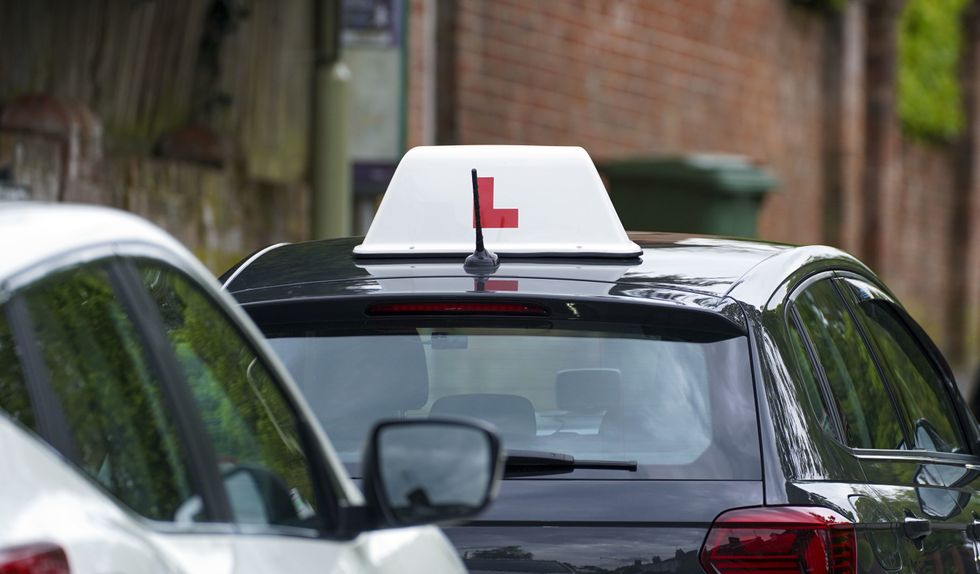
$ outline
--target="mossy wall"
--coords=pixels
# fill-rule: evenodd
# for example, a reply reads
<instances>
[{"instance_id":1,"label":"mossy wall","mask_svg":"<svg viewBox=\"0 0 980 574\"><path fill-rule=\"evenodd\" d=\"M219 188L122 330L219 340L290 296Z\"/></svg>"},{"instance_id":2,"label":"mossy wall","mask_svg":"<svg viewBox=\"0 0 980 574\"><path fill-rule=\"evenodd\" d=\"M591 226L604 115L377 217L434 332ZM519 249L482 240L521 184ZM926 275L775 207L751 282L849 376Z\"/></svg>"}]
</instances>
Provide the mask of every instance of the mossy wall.
<instances>
[{"instance_id":1,"label":"mossy wall","mask_svg":"<svg viewBox=\"0 0 980 574\"><path fill-rule=\"evenodd\" d=\"M245 254L272 242L307 238L308 168L312 120L313 39L312 4L309 0L174 0L146 2L127 0L8 0L0 3L0 112L20 95L43 94L90 110L103 129L99 151L80 158L82 168L65 182L64 200L102 203L129 209L154 220L196 252L216 273ZM56 200L64 166L54 141L0 129L0 169L7 169L16 182L29 187L35 199ZM169 135L191 126L203 141L181 140L173 156L162 144ZM195 161L196 146L215 151L202 161Z\"/></svg>"}]
</instances>

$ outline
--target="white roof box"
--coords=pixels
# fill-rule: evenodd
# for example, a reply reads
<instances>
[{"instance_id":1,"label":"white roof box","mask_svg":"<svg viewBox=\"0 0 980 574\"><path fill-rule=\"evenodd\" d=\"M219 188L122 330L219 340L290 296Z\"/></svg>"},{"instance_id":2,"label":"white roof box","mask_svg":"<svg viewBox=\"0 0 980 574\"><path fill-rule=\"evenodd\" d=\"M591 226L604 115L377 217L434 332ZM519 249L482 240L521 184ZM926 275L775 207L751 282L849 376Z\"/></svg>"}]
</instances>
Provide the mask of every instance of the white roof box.
<instances>
[{"instance_id":1,"label":"white roof box","mask_svg":"<svg viewBox=\"0 0 980 574\"><path fill-rule=\"evenodd\" d=\"M354 255L366 257L389 257L451 255L464 256L474 251L475 232L471 169L478 171L481 218L486 247L500 255L528 256L633 257L641 255L640 247L629 240L592 161L586 151L579 147L511 146L433 146L413 148L405 155L398 166L363 243L354 248Z\"/></svg>"}]
</instances>

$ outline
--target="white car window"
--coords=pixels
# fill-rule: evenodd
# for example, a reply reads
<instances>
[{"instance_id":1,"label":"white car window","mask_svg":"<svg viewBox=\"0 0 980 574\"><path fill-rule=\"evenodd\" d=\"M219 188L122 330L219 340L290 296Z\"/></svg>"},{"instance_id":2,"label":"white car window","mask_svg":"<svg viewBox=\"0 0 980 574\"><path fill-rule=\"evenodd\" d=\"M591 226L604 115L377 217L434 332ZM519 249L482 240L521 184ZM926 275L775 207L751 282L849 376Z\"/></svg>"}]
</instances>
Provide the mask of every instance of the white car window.
<instances>
[{"instance_id":1,"label":"white car window","mask_svg":"<svg viewBox=\"0 0 980 574\"><path fill-rule=\"evenodd\" d=\"M158 378L149 366L149 360L136 328L115 293L107 272L103 268L90 266L53 275L27 289L24 295L34 332L34 337L46 368L48 381L61 404L74 444L78 466L122 502L143 516L160 521L174 521L181 505L195 495L184 446L178 438L172 416L163 398ZM198 514L185 517L191 520L204 518Z\"/></svg>"},{"instance_id":2,"label":"white car window","mask_svg":"<svg viewBox=\"0 0 980 574\"><path fill-rule=\"evenodd\" d=\"M152 263L143 263L138 266L144 283L158 307L178 362L202 417L220 464L226 492L235 521L241 524L319 528L310 462L306 458L299 432L297 419L266 367L258 359L251 346L205 293L175 271Z\"/></svg>"}]
</instances>

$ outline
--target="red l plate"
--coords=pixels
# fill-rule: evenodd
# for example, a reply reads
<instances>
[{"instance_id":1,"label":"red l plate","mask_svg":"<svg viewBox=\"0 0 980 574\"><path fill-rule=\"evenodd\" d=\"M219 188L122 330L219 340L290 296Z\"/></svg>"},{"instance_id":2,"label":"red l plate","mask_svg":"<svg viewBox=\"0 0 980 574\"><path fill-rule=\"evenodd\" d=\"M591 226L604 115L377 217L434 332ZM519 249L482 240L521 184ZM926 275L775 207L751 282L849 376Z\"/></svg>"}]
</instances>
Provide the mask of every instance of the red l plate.
<instances>
[{"instance_id":1,"label":"red l plate","mask_svg":"<svg viewBox=\"0 0 980 574\"><path fill-rule=\"evenodd\" d=\"M494 177L477 177L481 223L483 228L518 228L518 208L495 208L494 203ZM475 211L472 226L476 227Z\"/></svg>"}]
</instances>

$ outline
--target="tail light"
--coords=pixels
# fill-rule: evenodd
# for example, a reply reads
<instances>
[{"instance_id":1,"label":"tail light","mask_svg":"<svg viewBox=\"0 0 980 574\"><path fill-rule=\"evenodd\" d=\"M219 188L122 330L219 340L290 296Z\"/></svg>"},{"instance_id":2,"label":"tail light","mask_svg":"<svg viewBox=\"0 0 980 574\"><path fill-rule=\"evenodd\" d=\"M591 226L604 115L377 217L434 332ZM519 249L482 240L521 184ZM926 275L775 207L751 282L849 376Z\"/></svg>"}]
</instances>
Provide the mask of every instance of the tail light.
<instances>
[{"instance_id":1,"label":"tail light","mask_svg":"<svg viewBox=\"0 0 980 574\"><path fill-rule=\"evenodd\" d=\"M706 538L700 557L702 566L710 574L761 572L776 574L854 574L856 570L856 542L854 525L847 519L832 510L816 507L757 507L731 510L720 515L713 524Z\"/></svg>"},{"instance_id":2,"label":"tail light","mask_svg":"<svg viewBox=\"0 0 980 574\"><path fill-rule=\"evenodd\" d=\"M366 311L368 315L387 315L404 314L427 315L461 314L482 315L492 315L496 314L509 315L529 315L540 316L547 315L547 310L542 306L518 303L476 302L407 302L405 303L395 303L377 304L369 306Z\"/></svg>"},{"instance_id":3,"label":"tail light","mask_svg":"<svg viewBox=\"0 0 980 574\"><path fill-rule=\"evenodd\" d=\"M66 554L62 548L54 544L48 543L37 543L0 549L0 574L71 574Z\"/></svg>"}]
</instances>

